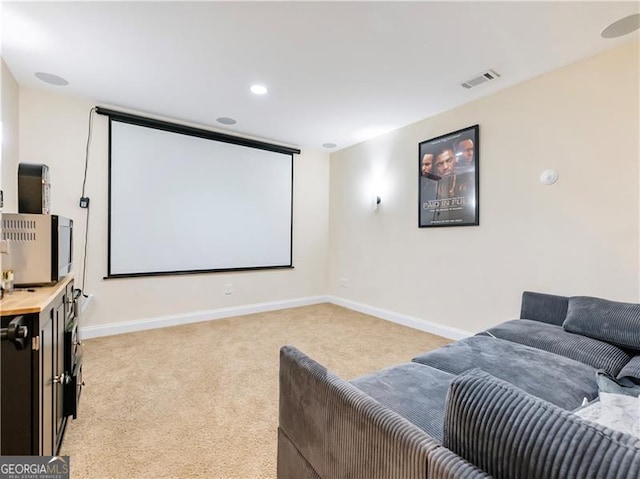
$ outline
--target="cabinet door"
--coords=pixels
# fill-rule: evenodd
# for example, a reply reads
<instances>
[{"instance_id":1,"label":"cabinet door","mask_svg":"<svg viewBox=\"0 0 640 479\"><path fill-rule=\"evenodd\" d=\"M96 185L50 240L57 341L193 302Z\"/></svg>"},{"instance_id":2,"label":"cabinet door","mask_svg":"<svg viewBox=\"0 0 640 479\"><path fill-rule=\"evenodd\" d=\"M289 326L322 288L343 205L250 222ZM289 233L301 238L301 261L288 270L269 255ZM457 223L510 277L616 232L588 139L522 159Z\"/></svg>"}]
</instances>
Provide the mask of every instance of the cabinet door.
<instances>
[{"instance_id":1,"label":"cabinet door","mask_svg":"<svg viewBox=\"0 0 640 479\"><path fill-rule=\"evenodd\" d=\"M55 309L50 309L41 314L40 341L40 365L41 369L40 374L40 432L35 436L40 438L41 450L38 454L48 456L55 455L54 447L55 441L54 406L54 396L55 392L54 383L55 348L54 347L54 321Z\"/></svg>"},{"instance_id":2,"label":"cabinet door","mask_svg":"<svg viewBox=\"0 0 640 479\"><path fill-rule=\"evenodd\" d=\"M39 390L33 376L39 377L39 367L38 357L39 353L32 351L31 345L33 336L37 336L39 329L38 314L27 315L29 334L27 349L17 350L8 340L0 342L1 367L0 372L0 414L2 418L0 455L25 455L38 454L40 447L40 441L33 441L33 431L38 431L39 423L39 416L32 414L32 385L36 384L36 391ZM0 326L6 328L10 322L15 316L0 317ZM39 396L34 399L39 408ZM35 366L31 361L35 359Z\"/></svg>"},{"instance_id":3,"label":"cabinet door","mask_svg":"<svg viewBox=\"0 0 640 479\"><path fill-rule=\"evenodd\" d=\"M55 450L56 452L61 441L64 428L64 391L67 375L64 369L64 341L65 319L65 307L64 294L62 297L56 299L54 331L55 336L54 345L54 355L55 359L54 366L54 384L53 384L55 423Z\"/></svg>"}]
</instances>

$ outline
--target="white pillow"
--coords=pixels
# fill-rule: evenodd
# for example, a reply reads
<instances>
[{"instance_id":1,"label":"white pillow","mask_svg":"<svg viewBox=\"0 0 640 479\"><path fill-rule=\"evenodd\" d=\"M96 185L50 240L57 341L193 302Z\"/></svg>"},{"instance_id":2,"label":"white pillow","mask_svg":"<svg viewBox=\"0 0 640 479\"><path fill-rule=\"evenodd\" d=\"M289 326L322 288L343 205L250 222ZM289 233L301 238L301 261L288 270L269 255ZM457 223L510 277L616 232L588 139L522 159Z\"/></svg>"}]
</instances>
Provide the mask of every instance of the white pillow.
<instances>
[{"instance_id":1,"label":"white pillow","mask_svg":"<svg viewBox=\"0 0 640 479\"><path fill-rule=\"evenodd\" d=\"M597 377L599 388L599 401L582 408L573 413L582 418L624 433L632 435L640 438L640 390L640 386L627 380L617 380L599 371Z\"/></svg>"},{"instance_id":2,"label":"white pillow","mask_svg":"<svg viewBox=\"0 0 640 479\"><path fill-rule=\"evenodd\" d=\"M597 422L610 428L616 430L638 437L640 437L640 397L635 397L626 395L600 392L600 416Z\"/></svg>"}]
</instances>

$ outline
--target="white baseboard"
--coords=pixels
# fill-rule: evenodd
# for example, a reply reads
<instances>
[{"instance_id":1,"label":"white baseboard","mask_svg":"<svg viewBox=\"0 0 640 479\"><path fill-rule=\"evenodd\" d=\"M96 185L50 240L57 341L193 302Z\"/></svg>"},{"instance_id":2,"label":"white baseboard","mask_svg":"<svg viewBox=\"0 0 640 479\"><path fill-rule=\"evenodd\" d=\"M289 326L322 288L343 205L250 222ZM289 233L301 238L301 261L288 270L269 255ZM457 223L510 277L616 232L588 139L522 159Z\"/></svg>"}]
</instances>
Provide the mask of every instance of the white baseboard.
<instances>
[{"instance_id":1,"label":"white baseboard","mask_svg":"<svg viewBox=\"0 0 640 479\"><path fill-rule=\"evenodd\" d=\"M88 339L179 325L226 318L231 317L329 302L346 308L409 327L451 339L457 340L472 336L470 332L420 319L334 296L314 296L302 298L262 303L175 315L165 316L141 320L113 323L105 325L81 327L79 331L81 339ZM81 308L81 314L92 303L93 298L88 298Z\"/></svg>"},{"instance_id":2,"label":"white baseboard","mask_svg":"<svg viewBox=\"0 0 640 479\"><path fill-rule=\"evenodd\" d=\"M406 326L450 339L459 340L472 336L473 333L453 327L443 325L382 309L334 296L328 296L328 301L334 304L356 311Z\"/></svg>"},{"instance_id":3,"label":"white baseboard","mask_svg":"<svg viewBox=\"0 0 640 479\"><path fill-rule=\"evenodd\" d=\"M327 295L310 297L240 306L183 314L123 322L97 326L79 327L79 334L82 339L89 339L97 337L114 335L166 327L199 322L270 311L310 305L329 302Z\"/></svg>"}]
</instances>

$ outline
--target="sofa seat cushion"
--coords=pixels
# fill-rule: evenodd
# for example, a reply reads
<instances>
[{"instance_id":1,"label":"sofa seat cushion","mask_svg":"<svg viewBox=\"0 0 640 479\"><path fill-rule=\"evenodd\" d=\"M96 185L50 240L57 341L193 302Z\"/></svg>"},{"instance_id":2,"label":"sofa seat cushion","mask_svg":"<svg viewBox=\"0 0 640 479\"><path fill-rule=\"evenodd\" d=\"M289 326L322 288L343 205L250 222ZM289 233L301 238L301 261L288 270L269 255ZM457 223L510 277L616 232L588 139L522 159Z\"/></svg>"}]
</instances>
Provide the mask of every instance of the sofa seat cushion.
<instances>
[{"instance_id":1,"label":"sofa seat cushion","mask_svg":"<svg viewBox=\"0 0 640 479\"><path fill-rule=\"evenodd\" d=\"M473 336L416 357L412 360L456 375L477 368L506 381L533 395L546 400L566 410L573 410L580 406L584 398L590 401L598 395L595 368L574 360L552 353L506 340L484 336Z\"/></svg>"},{"instance_id":2,"label":"sofa seat cushion","mask_svg":"<svg viewBox=\"0 0 640 479\"><path fill-rule=\"evenodd\" d=\"M382 404L405 418L428 433L432 437L441 442L443 435L444 412L448 387L454 376L446 372L416 363L407 363L388 368L355 379L349 382Z\"/></svg>"},{"instance_id":3,"label":"sofa seat cushion","mask_svg":"<svg viewBox=\"0 0 640 479\"><path fill-rule=\"evenodd\" d=\"M580 335L567 332L560 326L524 319L505 322L486 331L493 336L564 356L584 363L597 369L601 369L615 377L631 358L626 352L614 345L595 339Z\"/></svg>"},{"instance_id":4,"label":"sofa seat cushion","mask_svg":"<svg viewBox=\"0 0 640 479\"><path fill-rule=\"evenodd\" d=\"M565 330L618 345L624 348L640 351L640 304L619 302L591 297L578 296L569 298L567 316L563 324Z\"/></svg>"}]
</instances>

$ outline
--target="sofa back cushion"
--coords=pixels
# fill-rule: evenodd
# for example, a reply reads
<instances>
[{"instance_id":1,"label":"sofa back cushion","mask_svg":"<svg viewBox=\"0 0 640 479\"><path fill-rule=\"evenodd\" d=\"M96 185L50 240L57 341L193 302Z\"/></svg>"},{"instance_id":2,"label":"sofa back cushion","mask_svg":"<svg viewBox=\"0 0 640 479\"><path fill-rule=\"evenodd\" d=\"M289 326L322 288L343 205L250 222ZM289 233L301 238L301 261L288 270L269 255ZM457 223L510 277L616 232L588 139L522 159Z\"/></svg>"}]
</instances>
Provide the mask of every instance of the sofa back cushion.
<instances>
[{"instance_id":1,"label":"sofa back cushion","mask_svg":"<svg viewBox=\"0 0 640 479\"><path fill-rule=\"evenodd\" d=\"M476 369L459 376L452 381L449 391L444 427L444 446L497 479L522 478L551 479L601 478L604 470L608 479L640 477L640 439L581 419L576 416L541 399L532 396L508 383Z\"/></svg>"},{"instance_id":2,"label":"sofa back cushion","mask_svg":"<svg viewBox=\"0 0 640 479\"><path fill-rule=\"evenodd\" d=\"M520 319L528 319L561 326L566 317L568 306L568 297L535 292L525 291L522 296Z\"/></svg>"},{"instance_id":3,"label":"sofa back cushion","mask_svg":"<svg viewBox=\"0 0 640 479\"><path fill-rule=\"evenodd\" d=\"M569 332L579 334L611 343L621 347L640 351L640 304L611 301L599 298L579 296L569 298L567 316L563 324L564 329Z\"/></svg>"}]
</instances>

